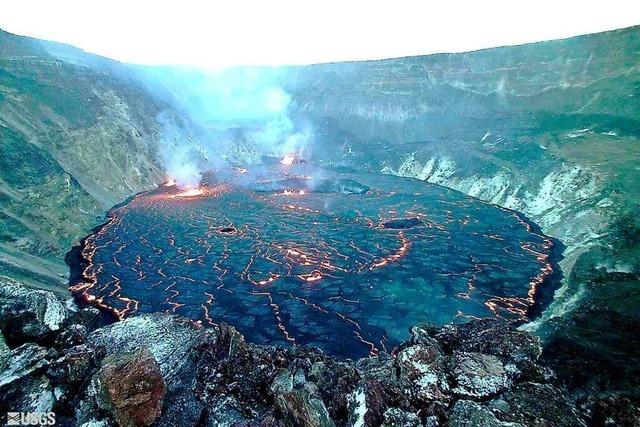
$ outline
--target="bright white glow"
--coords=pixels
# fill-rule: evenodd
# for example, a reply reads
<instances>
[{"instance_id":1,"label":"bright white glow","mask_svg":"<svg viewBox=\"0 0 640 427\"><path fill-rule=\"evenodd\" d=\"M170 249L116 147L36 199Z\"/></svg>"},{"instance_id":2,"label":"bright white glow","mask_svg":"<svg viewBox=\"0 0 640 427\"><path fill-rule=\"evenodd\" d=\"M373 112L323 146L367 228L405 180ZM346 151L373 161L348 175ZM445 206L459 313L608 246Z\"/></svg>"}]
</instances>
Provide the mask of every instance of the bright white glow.
<instances>
[{"instance_id":1,"label":"bright white glow","mask_svg":"<svg viewBox=\"0 0 640 427\"><path fill-rule=\"evenodd\" d=\"M183 191L172 196L172 198L187 198L196 197L202 195L204 192L204 190L200 188L188 188Z\"/></svg>"},{"instance_id":2,"label":"bright white glow","mask_svg":"<svg viewBox=\"0 0 640 427\"><path fill-rule=\"evenodd\" d=\"M280 163L283 165L289 166L292 165L295 159L293 155L291 154L287 154L281 159Z\"/></svg>"},{"instance_id":3,"label":"bright white glow","mask_svg":"<svg viewBox=\"0 0 640 427\"><path fill-rule=\"evenodd\" d=\"M10 32L72 44L88 51L127 62L150 64L183 64L211 68L232 65L256 64L275 65L370 59L442 52L456 52L558 38L625 27L640 24L640 2L627 0L609 0L605 2L544 0L530 1L424 1L324 0L320 1L288 0L265 1L227 0L208 2L191 0L169 1L114 0L107 2L76 0L39 1L33 0L3 0L0 15L0 27Z\"/></svg>"}]
</instances>

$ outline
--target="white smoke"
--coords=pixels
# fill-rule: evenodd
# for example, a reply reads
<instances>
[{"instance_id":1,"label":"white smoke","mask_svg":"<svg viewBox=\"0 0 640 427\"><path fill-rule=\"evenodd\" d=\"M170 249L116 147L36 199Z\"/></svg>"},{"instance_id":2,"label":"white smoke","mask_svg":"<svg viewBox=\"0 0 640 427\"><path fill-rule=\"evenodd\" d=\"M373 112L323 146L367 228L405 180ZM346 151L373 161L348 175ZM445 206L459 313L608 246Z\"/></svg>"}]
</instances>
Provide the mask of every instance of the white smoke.
<instances>
[{"instance_id":1,"label":"white smoke","mask_svg":"<svg viewBox=\"0 0 640 427\"><path fill-rule=\"evenodd\" d=\"M263 156L278 157L290 154L300 157L308 157L314 137L313 130L307 123L293 117L290 113L293 103L291 95L282 88L287 75L282 69L235 68L209 72L177 69L149 70L146 76L148 87L155 89L184 116L197 137L177 126L165 117L159 117L159 122L165 130L162 139L160 156L169 175L182 185L197 184L203 172L222 166L223 161L237 164L258 162Z\"/></svg>"},{"instance_id":2,"label":"white smoke","mask_svg":"<svg viewBox=\"0 0 640 427\"><path fill-rule=\"evenodd\" d=\"M207 164L206 153L203 153L194 137L189 134L187 130L175 123L174 118L165 114L161 114L155 119L161 126L161 133L159 141L159 157L169 177L176 181L177 184L183 187L189 187L196 186L200 183L203 166Z\"/></svg>"}]
</instances>

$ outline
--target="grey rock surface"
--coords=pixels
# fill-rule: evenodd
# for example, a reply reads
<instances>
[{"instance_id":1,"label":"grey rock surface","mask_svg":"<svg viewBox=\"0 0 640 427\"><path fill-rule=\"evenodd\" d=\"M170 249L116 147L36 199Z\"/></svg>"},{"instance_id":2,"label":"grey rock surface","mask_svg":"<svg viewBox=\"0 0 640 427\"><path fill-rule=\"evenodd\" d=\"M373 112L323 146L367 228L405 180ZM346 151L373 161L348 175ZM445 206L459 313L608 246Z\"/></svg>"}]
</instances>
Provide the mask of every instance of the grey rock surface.
<instances>
[{"instance_id":1,"label":"grey rock surface","mask_svg":"<svg viewBox=\"0 0 640 427\"><path fill-rule=\"evenodd\" d=\"M485 398L494 395L508 387L510 381L506 370L500 359L492 355L478 353L456 352L453 356L451 362L454 365L452 371L455 384L456 384L452 391L458 395L479 398Z\"/></svg>"},{"instance_id":2,"label":"grey rock surface","mask_svg":"<svg viewBox=\"0 0 640 427\"><path fill-rule=\"evenodd\" d=\"M194 345L202 338L204 331L190 320L181 317L162 314L152 314L133 317L97 330L88 336L87 340L90 345L104 347L107 355L117 355L134 352L143 348L148 349L157 361L169 388L181 380L185 372L194 369L190 355Z\"/></svg>"},{"instance_id":3,"label":"grey rock surface","mask_svg":"<svg viewBox=\"0 0 640 427\"><path fill-rule=\"evenodd\" d=\"M401 386L408 389L415 400L419 401L442 400L446 400L446 396L449 389L449 385L446 378L445 369L446 360L438 345L427 345L417 344L406 348L399 352L396 361L399 371L399 378Z\"/></svg>"},{"instance_id":4,"label":"grey rock surface","mask_svg":"<svg viewBox=\"0 0 640 427\"><path fill-rule=\"evenodd\" d=\"M0 373L0 388L24 377L48 365L46 357L50 352L46 349L35 344L27 343L11 351L6 367Z\"/></svg>"},{"instance_id":5,"label":"grey rock surface","mask_svg":"<svg viewBox=\"0 0 640 427\"><path fill-rule=\"evenodd\" d=\"M519 427L522 425L515 423L505 422L499 421L493 413L487 407L475 402L467 400L459 400L454 405L449 422L449 427Z\"/></svg>"},{"instance_id":6,"label":"grey rock surface","mask_svg":"<svg viewBox=\"0 0 640 427\"><path fill-rule=\"evenodd\" d=\"M418 427L422 425L422 424L417 414L410 412L405 411L395 408L391 408L384 412L384 420L381 426L384 427L398 427L402 426L411 427Z\"/></svg>"},{"instance_id":7,"label":"grey rock surface","mask_svg":"<svg viewBox=\"0 0 640 427\"><path fill-rule=\"evenodd\" d=\"M0 326L4 331L6 338L16 342L37 341L45 338L53 332L58 331L67 317L67 310L55 295L51 292L26 288L20 283L7 277L0 276Z\"/></svg>"}]
</instances>

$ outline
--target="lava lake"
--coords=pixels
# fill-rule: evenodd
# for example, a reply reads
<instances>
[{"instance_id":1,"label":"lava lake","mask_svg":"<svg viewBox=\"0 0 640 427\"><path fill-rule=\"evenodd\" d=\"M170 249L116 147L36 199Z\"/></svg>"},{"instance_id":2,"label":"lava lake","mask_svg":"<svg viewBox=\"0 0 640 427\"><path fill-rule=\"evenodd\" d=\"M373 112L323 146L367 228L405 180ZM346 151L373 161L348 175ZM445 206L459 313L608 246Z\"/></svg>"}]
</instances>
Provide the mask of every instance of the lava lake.
<instances>
[{"instance_id":1,"label":"lava lake","mask_svg":"<svg viewBox=\"0 0 640 427\"><path fill-rule=\"evenodd\" d=\"M441 324L497 315L517 322L526 321L553 290L555 269L554 242L516 212L491 205L449 189L411 179L298 164L262 167L253 173L238 169L208 176L198 189L181 189L171 184L136 196L108 212L108 221L83 240L77 261L71 262L72 276L71 290L80 300L91 303L120 319L140 313L161 312L181 314L207 327L223 322L233 325L252 342L271 345L310 344L339 357L356 358L388 351L408 337L408 328L423 321Z\"/></svg>"}]
</instances>

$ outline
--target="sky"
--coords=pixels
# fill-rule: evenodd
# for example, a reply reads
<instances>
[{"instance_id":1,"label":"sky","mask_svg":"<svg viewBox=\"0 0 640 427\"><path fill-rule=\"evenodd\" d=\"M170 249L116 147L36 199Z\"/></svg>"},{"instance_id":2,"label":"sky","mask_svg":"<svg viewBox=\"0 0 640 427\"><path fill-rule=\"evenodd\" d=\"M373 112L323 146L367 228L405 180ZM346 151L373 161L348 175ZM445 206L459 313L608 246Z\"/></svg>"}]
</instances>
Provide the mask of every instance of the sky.
<instances>
[{"instance_id":1,"label":"sky","mask_svg":"<svg viewBox=\"0 0 640 427\"><path fill-rule=\"evenodd\" d=\"M217 68L234 65L278 65L373 59L444 52L458 52L560 38L626 27L640 24L640 2L631 0L583 1L546 0L528 1L470 1L346 0L298 1L284 0L259 1L237 0L201 1L189 0L172 1L120 0L100 1L82 0L1 0L0 28L18 34L71 44L87 51L129 63L187 65L205 68Z\"/></svg>"}]
</instances>

